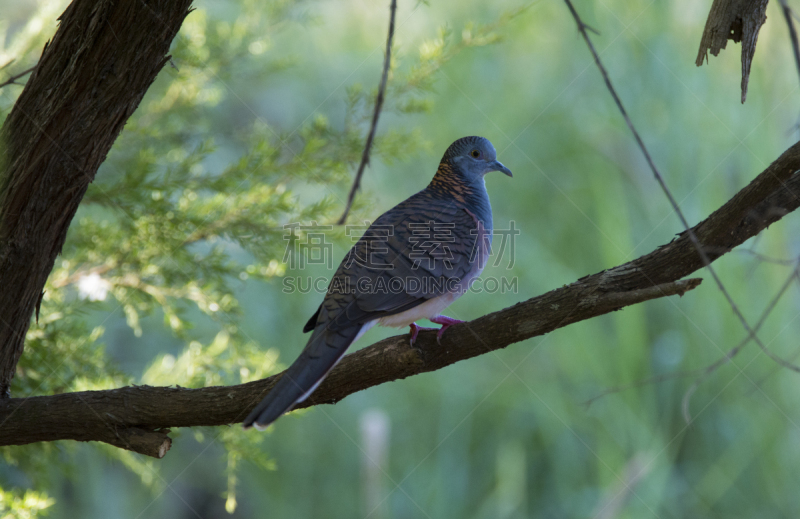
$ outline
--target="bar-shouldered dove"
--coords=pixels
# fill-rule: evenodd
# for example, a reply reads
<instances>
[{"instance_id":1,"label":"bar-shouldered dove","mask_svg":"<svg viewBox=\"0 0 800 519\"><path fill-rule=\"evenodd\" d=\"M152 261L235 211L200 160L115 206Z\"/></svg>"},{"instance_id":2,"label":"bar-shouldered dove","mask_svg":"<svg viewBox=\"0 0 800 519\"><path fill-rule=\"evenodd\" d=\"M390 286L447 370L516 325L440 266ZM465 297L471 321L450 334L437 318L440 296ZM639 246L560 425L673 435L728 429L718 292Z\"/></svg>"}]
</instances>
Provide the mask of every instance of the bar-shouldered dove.
<instances>
[{"instance_id":1,"label":"bar-shouldered dove","mask_svg":"<svg viewBox=\"0 0 800 519\"><path fill-rule=\"evenodd\" d=\"M344 354L350 345L375 324L399 328L410 325L412 345L420 328L414 322L423 318L442 325L437 336L437 341L449 326L462 322L439 314L464 293L481 272L490 253L492 230L492 212L483 176L490 171L500 171L511 177L511 171L498 161L494 146L486 138L471 136L456 140L446 151L432 180L428 186L377 218L350 251L334 275L321 305L305 326L304 331L312 334L304 350L244 421L242 426L263 429L311 395Z\"/></svg>"}]
</instances>

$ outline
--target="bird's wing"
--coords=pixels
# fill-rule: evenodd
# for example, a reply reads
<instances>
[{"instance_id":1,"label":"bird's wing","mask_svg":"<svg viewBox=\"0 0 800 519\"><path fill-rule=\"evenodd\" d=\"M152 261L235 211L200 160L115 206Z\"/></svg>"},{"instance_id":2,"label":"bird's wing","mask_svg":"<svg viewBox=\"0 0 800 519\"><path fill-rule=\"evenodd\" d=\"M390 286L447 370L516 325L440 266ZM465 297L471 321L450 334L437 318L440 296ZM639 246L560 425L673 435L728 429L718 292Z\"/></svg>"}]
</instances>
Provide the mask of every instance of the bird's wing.
<instances>
[{"instance_id":1,"label":"bird's wing","mask_svg":"<svg viewBox=\"0 0 800 519\"><path fill-rule=\"evenodd\" d=\"M423 191L403 202L377 219L348 253L333 278L323 302L314 319L314 329L322 323L333 330L404 312L449 290L470 273L476 260L478 236L476 220L466 211L454 203L434 199ZM306 328L313 324L310 320Z\"/></svg>"}]
</instances>

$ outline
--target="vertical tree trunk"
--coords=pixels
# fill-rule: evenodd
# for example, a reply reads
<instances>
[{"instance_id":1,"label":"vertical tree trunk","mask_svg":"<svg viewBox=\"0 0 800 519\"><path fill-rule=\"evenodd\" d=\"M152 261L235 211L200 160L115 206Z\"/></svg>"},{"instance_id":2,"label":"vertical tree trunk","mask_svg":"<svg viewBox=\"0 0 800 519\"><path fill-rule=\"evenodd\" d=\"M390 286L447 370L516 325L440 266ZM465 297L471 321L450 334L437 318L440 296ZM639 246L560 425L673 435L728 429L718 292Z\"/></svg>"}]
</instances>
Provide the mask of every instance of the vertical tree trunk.
<instances>
[{"instance_id":1,"label":"vertical tree trunk","mask_svg":"<svg viewBox=\"0 0 800 519\"><path fill-rule=\"evenodd\" d=\"M167 60L169 47L189 11L191 0L74 0L60 18L60 25L54 37L44 48L40 62L0 130L0 145L3 152L0 164L0 398L8 396L10 384L23 349L26 332L48 276L63 245L69 225L86 190L122 128Z\"/></svg>"}]
</instances>

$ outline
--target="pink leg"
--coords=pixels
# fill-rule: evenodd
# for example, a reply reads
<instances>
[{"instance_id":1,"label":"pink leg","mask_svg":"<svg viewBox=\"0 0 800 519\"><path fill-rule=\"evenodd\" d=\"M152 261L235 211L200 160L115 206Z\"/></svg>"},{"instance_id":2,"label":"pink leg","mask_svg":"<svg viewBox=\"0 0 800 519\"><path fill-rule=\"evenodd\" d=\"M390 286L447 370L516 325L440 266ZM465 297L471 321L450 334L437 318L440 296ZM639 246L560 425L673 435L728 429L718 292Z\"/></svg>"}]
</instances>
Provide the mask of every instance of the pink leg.
<instances>
[{"instance_id":1,"label":"pink leg","mask_svg":"<svg viewBox=\"0 0 800 519\"><path fill-rule=\"evenodd\" d=\"M418 326L414 321L410 325L410 331L411 337L410 344L412 347L414 343L420 330L435 330L434 328L422 327Z\"/></svg>"},{"instance_id":2,"label":"pink leg","mask_svg":"<svg viewBox=\"0 0 800 519\"><path fill-rule=\"evenodd\" d=\"M455 324L464 323L465 321L460 320L441 315L428 319L433 323L442 325L437 334L437 342L441 343L439 342L442 336L446 329Z\"/></svg>"}]
</instances>

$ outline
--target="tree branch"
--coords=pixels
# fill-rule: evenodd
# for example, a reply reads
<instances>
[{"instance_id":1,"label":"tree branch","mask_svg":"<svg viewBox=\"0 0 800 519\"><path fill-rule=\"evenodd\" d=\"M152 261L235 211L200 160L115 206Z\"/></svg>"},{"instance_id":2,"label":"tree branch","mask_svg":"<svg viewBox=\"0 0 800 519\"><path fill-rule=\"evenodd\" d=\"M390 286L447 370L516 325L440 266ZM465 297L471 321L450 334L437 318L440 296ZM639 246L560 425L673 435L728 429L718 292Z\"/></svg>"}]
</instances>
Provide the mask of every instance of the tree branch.
<instances>
[{"instance_id":1,"label":"tree branch","mask_svg":"<svg viewBox=\"0 0 800 519\"><path fill-rule=\"evenodd\" d=\"M348 199L343 213L337 222L337 225L343 225L346 221L357 191L360 186L360 182L365 168L369 161L370 152L376 131L379 117L384 100L385 94L391 62L391 50L395 24L396 0L392 0L390 7L390 21L387 38L384 63L382 75L378 90L370 129L360 163L355 178L348 196Z\"/></svg>"},{"instance_id":2,"label":"tree branch","mask_svg":"<svg viewBox=\"0 0 800 519\"><path fill-rule=\"evenodd\" d=\"M703 33L696 62L698 67L708 60L708 50L716 57L726 46L729 38L736 43L742 42L741 60L742 64L741 95L741 102L745 103L752 60L754 55L759 31L766 20L766 11L768 0L714 0Z\"/></svg>"},{"instance_id":3,"label":"tree branch","mask_svg":"<svg viewBox=\"0 0 800 519\"><path fill-rule=\"evenodd\" d=\"M36 66L35 65L15 75L13 75L8 79L0 84L0 88L13 84L16 85L20 85L15 80L19 79L35 70Z\"/></svg>"},{"instance_id":4,"label":"tree branch","mask_svg":"<svg viewBox=\"0 0 800 519\"><path fill-rule=\"evenodd\" d=\"M704 263L686 231L675 239L650 253L625 264L580 279L573 283L470 322L453 326L437 345L434 332L421 332L415 347L408 346L408 335L391 337L346 356L301 407L337 402L348 395L379 384L438 369L574 323L655 298L683 293L696 287L700 279L681 279L703 267ZM109 429L119 435L128 428L160 433L166 428L221 425L240 422L249 411L273 387L280 374L266 379L236 386L194 389L138 386L117 389L11 399L0 402L0 445L20 445L34 442L66 439L109 442ZM799 142L790 148L740 192L692 230L712 262L800 206L800 146Z\"/></svg>"},{"instance_id":5,"label":"tree branch","mask_svg":"<svg viewBox=\"0 0 800 519\"><path fill-rule=\"evenodd\" d=\"M780 0L783 15L787 24L790 39L792 46L795 63L798 73L800 73L800 43L798 43L798 36L793 21L793 14L787 0Z\"/></svg>"},{"instance_id":6,"label":"tree branch","mask_svg":"<svg viewBox=\"0 0 800 519\"><path fill-rule=\"evenodd\" d=\"M169 47L189 10L190 0L158 0L136 1L108 0L74 0L60 18L60 25L52 40L45 46L40 61L0 130L0 146L4 152L0 164L0 305L0 398L7 397L11 380L23 350L25 335L46 280L63 245L69 225L86 190L122 128L167 60Z\"/></svg>"}]
</instances>

